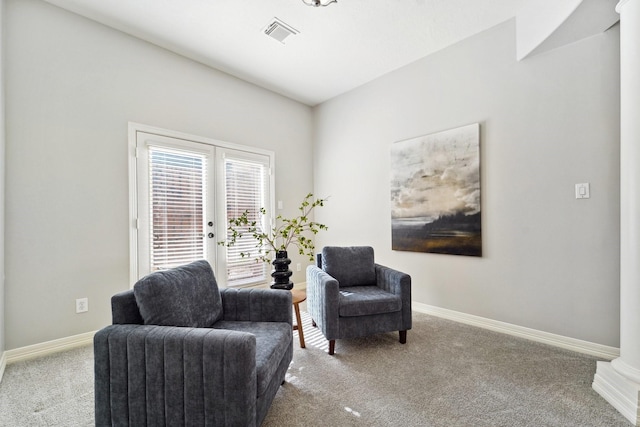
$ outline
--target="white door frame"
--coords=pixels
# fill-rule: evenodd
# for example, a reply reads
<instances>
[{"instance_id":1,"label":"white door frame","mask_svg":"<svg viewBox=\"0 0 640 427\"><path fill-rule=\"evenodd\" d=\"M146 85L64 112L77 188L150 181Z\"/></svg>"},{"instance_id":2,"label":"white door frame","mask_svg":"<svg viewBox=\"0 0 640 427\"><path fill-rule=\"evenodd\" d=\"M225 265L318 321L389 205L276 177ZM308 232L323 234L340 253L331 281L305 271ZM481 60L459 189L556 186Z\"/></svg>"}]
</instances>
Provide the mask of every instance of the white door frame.
<instances>
[{"instance_id":1,"label":"white door frame","mask_svg":"<svg viewBox=\"0 0 640 427\"><path fill-rule=\"evenodd\" d=\"M140 270L138 262L138 239L139 217L137 202L138 202L136 152L138 132L211 145L217 147L259 154L269 157L272 170L275 164L275 153L271 151L189 134L177 131L169 130L133 122L128 123L128 159L129 181L129 233L130 279L129 287L133 287L140 277ZM269 190L271 195L270 206L266 207L275 213L275 178L273 172L269 177Z\"/></svg>"}]
</instances>

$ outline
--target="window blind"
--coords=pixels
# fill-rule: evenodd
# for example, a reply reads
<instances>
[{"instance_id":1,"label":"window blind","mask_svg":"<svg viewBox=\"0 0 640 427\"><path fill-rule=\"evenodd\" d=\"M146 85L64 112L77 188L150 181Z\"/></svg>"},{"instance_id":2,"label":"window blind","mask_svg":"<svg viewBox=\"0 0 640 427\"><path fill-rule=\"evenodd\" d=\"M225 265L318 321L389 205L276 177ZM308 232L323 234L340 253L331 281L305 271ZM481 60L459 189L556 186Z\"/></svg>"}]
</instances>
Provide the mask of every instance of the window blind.
<instances>
[{"instance_id":1,"label":"window blind","mask_svg":"<svg viewBox=\"0 0 640 427\"><path fill-rule=\"evenodd\" d=\"M245 210L249 211L249 221L257 221L259 228L264 229L264 215L260 214L260 209L265 206L266 197L265 190L267 166L262 163L244 159L238 159L226 156L224 161L225 175L226 199L226 208L227 224L229 218L238 218ZM257 259L258 255L258 250L255 239L248 233L237 240L235 245L227 249L227 264L228 286L235 286L263 281L266 279L266 264ZM230 232L226 238L230 237Z\"/></svg>"},{"instance_id":2,"label":"window blind","mask_svg":"<svg viewBox=\"0 0 640 427\"><path fill-rule=\"evenodd\" d=\"M206 174L207 158L204 154L150 146L149 151L150 202L151 270L155 271L174 267L201 259L206 259L206 249L204 231L204 219L206 190Z\"/></svg>"}]
</instances>

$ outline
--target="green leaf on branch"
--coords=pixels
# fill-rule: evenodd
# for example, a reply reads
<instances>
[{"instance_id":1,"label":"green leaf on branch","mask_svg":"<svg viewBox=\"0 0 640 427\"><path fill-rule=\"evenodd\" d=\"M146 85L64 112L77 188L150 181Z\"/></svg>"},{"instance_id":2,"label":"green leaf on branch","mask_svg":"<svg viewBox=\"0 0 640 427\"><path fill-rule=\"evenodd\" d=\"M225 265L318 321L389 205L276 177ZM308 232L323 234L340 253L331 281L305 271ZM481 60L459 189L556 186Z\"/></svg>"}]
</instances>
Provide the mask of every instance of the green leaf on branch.
<instances>
[{"instance_id":1,"label":"green leaf on branch","mask_svg":"<svg viewBox=\"0 0 640 427\"><path fill-rule=\"evenodd\" d=\"M264 230L261 223L265 223L264 219L261 221L255 220L258 212L263 216L267 214L266 208L262 207L257 213L252 215L247 209L239 217L228 219L227 240L218 242L218 244L227 247L231 247L237 244L239 240L243 238L243 233L250 234L255 241L256 253L256 261L270 263L272 253L281 250L287 250L292 245L297 247L299 255L307 255L310 261L314 261L314 253L315 247L312 240L304 235L308 232L315 236L319 231L329 229L326 225L308 220L311 213L317 206L323 206L327 198L313 199L313 193L308 193L301 203L298 209L301 213L298 217L285 218L280 215L276 216L275 226L269 227L265 225ZM240 257L251 256L250 252L242 252Z\"/></svg>"}]
</instances>

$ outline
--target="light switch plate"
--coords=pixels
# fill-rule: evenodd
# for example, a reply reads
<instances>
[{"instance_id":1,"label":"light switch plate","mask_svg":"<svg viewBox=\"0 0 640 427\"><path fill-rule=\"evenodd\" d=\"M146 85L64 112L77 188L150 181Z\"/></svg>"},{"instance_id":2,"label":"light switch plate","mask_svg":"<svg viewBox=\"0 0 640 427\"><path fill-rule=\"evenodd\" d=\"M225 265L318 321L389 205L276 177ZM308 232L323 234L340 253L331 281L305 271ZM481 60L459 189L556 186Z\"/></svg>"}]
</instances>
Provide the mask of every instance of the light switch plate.
<instances>
[{"instance_id":1,"label":"light switch plate","mask_svg":"<svg viewBox=\"0 0 640 427\"><path fill-rule=\"evenodd\" d=\"M588 183L578 183L580 184L575 184L575 195L576 199L586 199L590 198L590 184Z\"/></svg>"}]
</instances>

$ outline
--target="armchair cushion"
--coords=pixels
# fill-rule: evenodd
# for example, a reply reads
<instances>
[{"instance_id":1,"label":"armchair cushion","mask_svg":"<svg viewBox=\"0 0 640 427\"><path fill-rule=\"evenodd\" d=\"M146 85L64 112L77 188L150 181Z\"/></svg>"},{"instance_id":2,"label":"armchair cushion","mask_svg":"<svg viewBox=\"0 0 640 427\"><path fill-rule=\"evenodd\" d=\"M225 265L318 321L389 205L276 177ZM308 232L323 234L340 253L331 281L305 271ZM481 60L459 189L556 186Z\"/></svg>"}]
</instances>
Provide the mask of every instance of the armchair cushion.
<instances>
[{"instance_id":1,"label":"armchair cushion","mask_svg":"<svg viewBox=\"0 0 640 427\"><path fill-rule=\"evenodd\" d=\"M363 285L368 286L376 284L376 278L374 256L374 252L372 247L333 247L329 246L323 248L321 257L323 270L338 281L340 287L351 286L358 286Z\"/></svg>"},{"instance_id":2,"label":"armchair cushion","mask_svg":"<svg viewBox=\"0 0 640 427\"><path fill-rule=\"evenodd\" d=\"M213 325L213 329L230 330L238 332L250 333L255 336L256 344L255 365L256 363L257 395L258 397L262 396L266 391L279 366L279 363L285 356L286 351L291 347L292 337L292 329L290 323L280 322L259 322L237 321L228 321L222 320Z\"/></svg>"},{"instance_id":3,"label":"armchair cushion","mask_svg":"<svg viewBox=\"0 0 640 427\"><path fill-rule=\"evenodd\" d=\"M215 277L209 263L203 259L186 265L168 270L155 272L139 280L134 286L134 293L144 324L168 326L194 327L198 328L211 326L222 317L222 302Z\"/></svg>"},{"instance_id":4,"label":"armchair cushion","mask_svg":"<svg viewBox=\"0 0 640 427\"><path fill-rule=\"evenodd\" d=\"M343 317L362 316L386 313L390 313L400 311L402 307L401 297L386 291L376 286L354 286L352 287L341 287L339 299L339 315Z\"/></svg>"}]
</instances>

